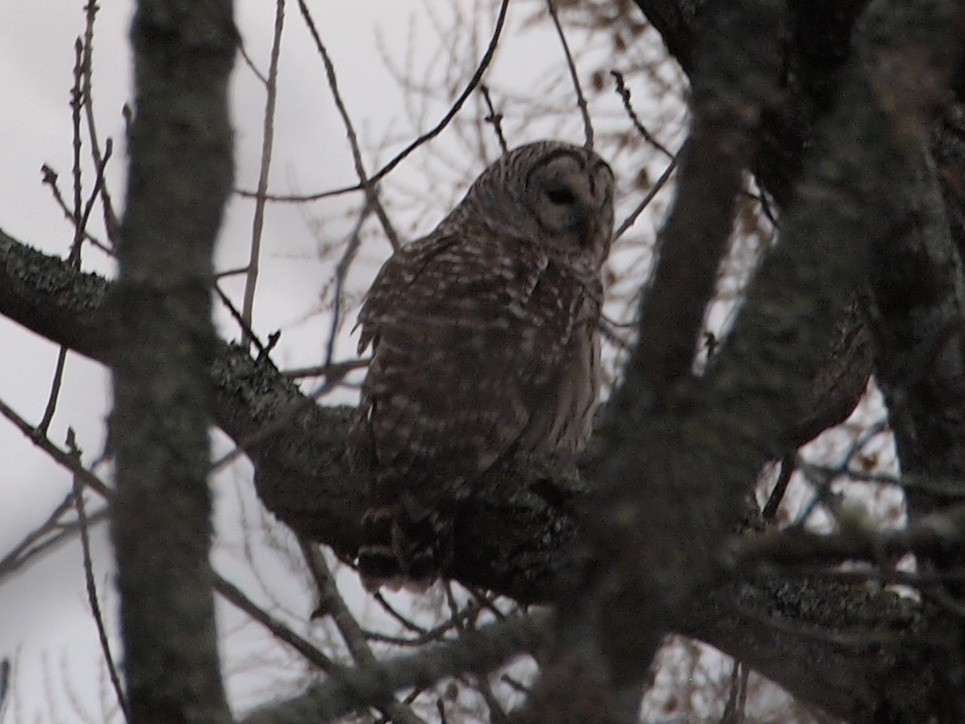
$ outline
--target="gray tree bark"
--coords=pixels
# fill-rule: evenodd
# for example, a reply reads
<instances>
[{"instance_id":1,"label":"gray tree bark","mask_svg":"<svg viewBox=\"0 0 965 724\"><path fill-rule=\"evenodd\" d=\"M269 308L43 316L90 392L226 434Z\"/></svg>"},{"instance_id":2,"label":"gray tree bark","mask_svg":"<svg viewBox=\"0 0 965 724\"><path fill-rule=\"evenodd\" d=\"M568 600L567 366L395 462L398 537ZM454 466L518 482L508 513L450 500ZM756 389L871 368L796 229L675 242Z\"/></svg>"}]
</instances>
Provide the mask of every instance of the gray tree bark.
<instances>
[{"instance_id":1,"label":"gray tree bark","mask_svg":"<svg viewBox=\"0 0 965 724\"><path fill-rule=\"evenodd\" d=\"M135 108L130 130L130 158L126 208L117 249L119 277L105 306L109 318L107 359L113 371L114 406L110 420L110 442L116 457L116 491L112 501L111 531L116 556L126 688L132 723L185 722L212 724L231 721L221 680L213 602L213 577L209 562L211 500L207 482L209 462L209 363L215 339L211 315L212 251L232 182L232 135L228 118L227 83L237 42L230 0L140 0L133 22Z\"/></svg>"}]
</instances>

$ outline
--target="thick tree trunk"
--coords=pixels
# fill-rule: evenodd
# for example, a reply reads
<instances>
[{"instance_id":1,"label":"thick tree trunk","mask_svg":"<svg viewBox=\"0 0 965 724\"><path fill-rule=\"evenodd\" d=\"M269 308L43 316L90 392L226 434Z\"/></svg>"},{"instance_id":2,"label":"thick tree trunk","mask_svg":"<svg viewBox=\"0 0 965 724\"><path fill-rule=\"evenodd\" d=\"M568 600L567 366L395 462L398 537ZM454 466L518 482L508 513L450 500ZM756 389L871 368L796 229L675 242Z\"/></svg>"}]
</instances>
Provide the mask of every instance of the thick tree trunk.
<instances>
[{"instance_id":1,"label":"thick tree trunk","mask_svg":"<svg viewBox=\"0 0 965 724\"><path fill-rule=\"evenodd\" d=\"M221 678L214 614L213 577L208 558L212 528L208 471L209 383L207 369L215 338L211 313L212 251L232 181L232 135L228 120L227 84L236 42L230 0L141 0L136 11L132 33L135 62L135 115L130 130L130 166L125 216L117 252L119 276L108 304L111 340L108 357L113 372L114 408L111 417L111 443L116 456L116 491L112 501L111 531L116 557L127 696L131 723L192 722L211 724L230 721Z\"/></svg>"}]
</instances>

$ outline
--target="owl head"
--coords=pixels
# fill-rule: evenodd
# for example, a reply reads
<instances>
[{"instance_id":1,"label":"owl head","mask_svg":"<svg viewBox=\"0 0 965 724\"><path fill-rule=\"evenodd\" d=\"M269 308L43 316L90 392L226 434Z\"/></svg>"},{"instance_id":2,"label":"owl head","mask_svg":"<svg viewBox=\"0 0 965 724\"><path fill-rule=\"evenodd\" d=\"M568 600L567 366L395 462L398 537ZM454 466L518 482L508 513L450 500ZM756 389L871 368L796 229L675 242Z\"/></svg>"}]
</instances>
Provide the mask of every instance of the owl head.
<instances>
[{"instance_id":1,"label":"owl head","mask_svg":"<svg viewBox=\"0 0 965 724\"><path fill-rule=\"evenodd\" d=\"M608 253L613 227L613 196L614 178L610 166L593 151L563 142L546 140L527 144L509 151L482 172L460 203L440 226L440 231L482 225L487 233L513 236L526 243L533 243L568 262L598 271Z\"/></svg>"}]
</instances>

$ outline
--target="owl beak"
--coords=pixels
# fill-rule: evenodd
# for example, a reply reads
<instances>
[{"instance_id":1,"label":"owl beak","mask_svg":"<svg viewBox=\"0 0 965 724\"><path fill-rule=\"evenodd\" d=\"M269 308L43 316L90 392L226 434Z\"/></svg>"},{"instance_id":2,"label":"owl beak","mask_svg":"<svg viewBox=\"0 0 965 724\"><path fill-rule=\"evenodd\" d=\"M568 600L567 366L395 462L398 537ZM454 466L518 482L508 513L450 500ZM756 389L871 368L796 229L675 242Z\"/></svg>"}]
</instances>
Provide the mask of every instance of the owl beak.
<instances>
[{"instance_id":1,"label":"owl beak","mask_svg":"<svg viewBox=\"0 0 965 724\"><path fill-rule=\"evenodd\" d=\"M598 227L597 213L590 203L580 204L578 214L574 224L578 231L581 242L581 246L586 247L591 245L595 239L599 230Z\"/></svg>"}]
</instances>

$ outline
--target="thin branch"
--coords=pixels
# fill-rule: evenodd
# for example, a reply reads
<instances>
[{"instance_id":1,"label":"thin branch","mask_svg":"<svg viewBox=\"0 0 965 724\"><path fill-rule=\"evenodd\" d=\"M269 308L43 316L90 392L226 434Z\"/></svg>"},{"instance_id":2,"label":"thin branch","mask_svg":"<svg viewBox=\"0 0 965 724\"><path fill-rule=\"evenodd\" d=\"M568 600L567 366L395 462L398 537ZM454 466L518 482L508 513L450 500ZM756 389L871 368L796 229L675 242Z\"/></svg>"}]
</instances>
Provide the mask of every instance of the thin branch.
<instances>
[{"instance_id":1,"label":"thin branch","mask_svg":"<svg viewBox=\"0 0 965 724\"><path fill-rule=\"evenodd\" d=\"M82 146L81 137L81 113L84 100L82 88L83 80L84 46L82 39L78 37L75 42L75 64L73 72L74 82L71 90L72 142L73 155L72 166L73 210L72 214L75 233L69 256L71 262L80 265L80 251L83 240L83 228L81 223L83 203L82 196L83 187L82 182L81 155Z\"/></svg>"},{"instance_id":2,"label":"thin branch","mask_svg":"<svg viewBox=\"0 0 965 724\"><path fill-rule=\"evenodd\" d=\"M112 491L102 480L85 468L79 465L70 453L61 449L44 436L37 434L37 430L28 423L10 407L0 400L0 414L14 424L23 435L40 448L53 460L62 467L76 475L80 476L85 486L90 487L106 499L111 499Z\"/></svg>"},{"instance_id":3,"label":"thin branch","mask_svg":"<svg viewBox=\"0 0 965 724\"><path fill-rule=\"evenodd\" d=\"M243 335L258 351L260 355L268 354L268 350L251 328L248 322L234 304L230 298L221 288L220 284L214 283L212 286L215 292L228 311L230 315L240 327Z\"/></svg>"},{"instance_id":4,"label":"thin branch","mask_svg":"<svg viewBox=\"0 0 965 724\"><path fill-rule=\"evenodd\" d=\"M585 137L585 148L593 149L594 139L594 134L586 100L584 96L576 67L560 22L554 0L546 0L549 13L551 17L562 46L569 72L577 98L577 103L583 120Z\"/></svg>"},{"instance_id":5,"label":"thin branch","mask_svg":"<svg viewBox=\"0 0 965 724\"><path fill-rule=\"evenodd\" d=\"M98 633L98 638L108 671L109 677L125 721L131 722L130 711L111 649L99 602L93 567L88 530L88 521L84 501L84 484L80 475L75 475L73 481L74 502L78 517L86 587L88 600ZM67 443L77 468L82 469L81 451L77 448L73 430L68 428Z\"/></svg>"},{"instance_id":6,"label":"thin branch","mask_svg":"<svg viewBox=\"0 0 965 724\"><path fill-rule=\"evenodd\" d=\"M80 262L81 242L88 237L86 233L86 227L98 194L104 183L104 168L112 153L112 142L108 139L104 157L98 164L94 188L84 207L83 211L79 219L75 217L72 219L75 226L75 235L68 260L75 268L79 268ZM61 346L59 350L50 392L43 416L37 427L39 434L45 435L54 416L59 395L62 384L68 350L67 346ZM55 179L52 185L56 192ZM107 253L112 254L112 250L106 249Z\"/></svg>"},{"instance_id":7,"label":"thin branch","mask_svg":"<svg viewBox=\"0 0 965 724\"><path fill-rule=\"evenodd\" d=\"M746 699L749 674L750 670L741 664L740 660L734 660L732 667L730 690L727 703L719 724L743 724L745 717Z\"/></svg>"},{"instance_id":8,"label":"thin branch","mask_svg":"<svg viewBox=\"0 0 965 724\"><path fill-rule=\"evenodd\" d=\"M61 517L73 507L74 495L72 491L59 503L43 523L24 537L0 562L0 577L11 574L24 566L33 558L58 546L79 531L79 523L60 523ZM70 472L75 479L81 479L86 485L108 500L112 497L110 488L94 474L80 464L74 455L58 447L4 403L0 400L0 414L14 424L20 432L58 464ZM86 516L88 525L105 520L107 516L107 508ZM43 541L55 528L59 531Z\"/></svg>"},{"instance_id":9,"label":"thin branch","mask_svg":"<svg viewBox=\"0 0 965 724\"><path fill-rule=\"evenodd\" d=\"M111 157L113 145L110 136L106 140L102 154L93 109L93 87L92 83L93 67L92 61L94 29L96 17L99 7L94 0L89 0L85 6L86 23L83 37L82 88L84 102L83 106L91 150L91 155L97 175L94 188L86 206L81 226L86 240L108 254L113 255L113 250L87 234L87 222L92 211L95 198L99 195L102 203L104 223L108 239L112 244L116 245L119 237L119 222L113 208L112 200L104 177L107 164Z\"/></svg>"},{"instance_id":10,"label":"thin branch","mask_svg":"<svg viewBox=\"0 0 965 724\"><path fill-rule=\"evenodd\" d=\"M268 85L268 80L264 74L260 71L248 53L242 40L240 38L238 44L239 53L247 66L261 83L266 86Z\"/></svg>"},{"instance_id":11,"label":"thin branch","mask_svg":"<svg viewBox=\"0 0 965 724\"><path fill-rule=\"evenodd\" d=\"M378 172L368 178L368 184L375 184L384 178L407 157L415 150L441 133L460 110L477 86L492 61L504 24L509 0L502 0L492 36L476 70L463 91L440 121L431 129L414 140L381 168ZM357 184L309 195L265 195L268 200L280 202L299 202L319 200L352 192L365 190L365 183ZM256 193L238 189L239 195L249 198L256 198Z\"/></svg>"},{"instance_id":12,"label":"thin branch","mask_svg":"<svg viewBox=\"0 0 965 724\"><path fill-rule=\"evenodd\" d=\"M0 722L4 717L9 689L11 666L9 658L0 659Z\"/></svg>"},{"instance_id":13,"label":"thin branch","mask_svg":"<svg viewBox=\"0 0 965 724\"><path fill-rule=\"evenodd\" d=\"M57 403L62 383L68 349L66 346L61 346L58 351L58 355L54 373L48 398L42 418L37 427L37 434L46 435L50 424L55 413Z\"/></svg>"},{"instance_id":14,"label":"thin branch","mask_svg":"<svg viewBox=\"0 0 965 724\"><path fill-rule=\"evenodd\" d=\"M642 212L651 202L656 195L664 186L673 174L678 164L677 158L675 155L664 171L641 201L621 224L614 233L614 240L620 238L628 229L632 227L636 220Z\"/></svg>"},{"instance_id":15,"label":"thin branch","mask_svg":"<svg viewBox=\"0 0 965 724\"><path fill-rule=\"evenodd\" d=\"M369 647L364 633L352 614L338 590L337 586L322 553L315 544L300 537L299 543L307 564L316 584L319 595L318 607L312 617L331 616L343 639L353 659L358 666L373 666L377 660ZM393 696L389 695L372 701L376 707L382 711L394 721L403 724L424 724L423 720L416 715L409 707L395 700Z\"/></svg>"},{"instance_id":16,"label":"thin branch","mask_svg":"<svg viewBox=\"0 0 965 724\"><path fill-rule=\"evenodd\" d=\"M75 64L73 70L73 83L70 93L70 102L72 126L72 167L73 209L70 216L74 229L74 235L67 261L79 269L81 258L81 248L84 238L84 225L82 221L87 215L83 213L81 153L82 148L81 135L81 112L86 100L82 88L84 84L84 67L86 55L82 38L77 38L74 45L75 55ZM45 435L54 415L62 383L68 349L62 345L59 350L50 392L41 421L37 427L39 434ZM92 21L93 11L88 11L88 26Z\"/></svg>"},{"instance_id":17,"label":"thin branch","mask_svg":"<svg viewBox=\"0 0 965 724\"><path fill-rule=\"evenodd\" d=\"M333 675L340 672L344 674L348 670L334 662L312 643L269 614L245 595L239 588L215 572L214 577L214 588L223 598L266 628L275 638L291 647L317 668L326 673Z\"/></svg>"},{"instance_id":18,"label":"thin branch","mask_svg":"<svg viewBox=\"0 0 965 724\"><path fill-rule=\"evenodd\" d=\"M298 0L300 10L324 64L327 78L336 106L342 118L352 152L355 169L360 181L360 186L366 196L366 206L371 208L379 219L393 250L398 251L401 247L401 242L379 199L375 180L369 178L365 170L358 139L352 122L339 91L335 69L327 50L320 37L308 8L303 0Z\"/></svg>"},{"instance_id":19,"label":"thin branch","mask_svg":"<svg viewBox=\"0 0 965 724\"><path fill-rule=\"evenodd\" d=\"M288 369L281 372L285 377L292 379L323 376L341 379L349 372L358 369L366 368L371 361L371 358L362 358L354 360L350 360L342 362L335 362L325 365L317 365L306 367Z\"/></svg>"},{"instance_id":20,"label":"thin branch","mask_svg":"<svg viewBox=\"0 0 965 724\"><path fill-rule=\"evenodd\" d=\"M648 131L639 118L631 103L631 95L630 91L626 86L623 74L613 68L609 73L615 80L617 94L621 97L624 109L636 129L644 139L648 143L672 160L677 157L662 144Z\"/></svg>"},{"instance_id":21,"label":"thin branch","mask_svg":"<svg viewBox=\"0 0 965 724\"><path fill-rule=\"evenodd\" d=\"M242 267L237 267L222 271L216 272L215 279L220 280L220 279L232 276L238 276L242 275L247 274L247 265Z\"/></svg>"},{"instance_id":22,"label":"thin branch","mask_svg":"<svg viewBox=\"0 0 965 724\"><path fill-rule=\"evenodd\" d=\"M341 323L341 317L345 279L361 245L361 233L367 218L372 212L378 213L378 206L373 206L369 197L363 207L342 256L335 269L335 279L334 302L331 318L330 331L326 347L325 368L333 364L335 343L339 327ZM393 244L393 248L397 250L399 248Z\"/></svg>"},{"instance_id":23,"label":"thin branch","mask_svg":"<svg viewBox=\"0 0 965 724\"><path fill-rule=\"evenodd\" d=\"M786 492L789 483L795 469L796 455L792 452L783 456L780 462L781 467L778 479L775 484L762 511L762 516L765 521L769 522L774 518Z\"/></svg>"},{"instance_id":24,"label":"thin branch","mask_svg":"<svg viewBox=\"0 0 965 724\"><path fill-rule=\"evenodd\" d=\"M60 521L61 517L73 507L73 493L69 493L53 510L41 524L31 531L0 560L0 579L22 568L30 559L56 542L63 542L63 527ZM59 529L58 533L54 534L52 538L47 538L53 531ZM37 543L46 537L47 540Z\"/></svg>"},{"instance_id":25,"label":"thin branch","mask_svg":"<svg viewBox=\"0 0 965 724\"><path fill-rule=\"evenodd\" d=\"M419 626L397 611L385 598L381 592L375 592L374 598L388 614L406 629L422 636L426 636L430 634L430 630L423 627Z\"/></svg>"},{"instance_id":26,"label":"thin branch","mask_svg":"<svg viewBox=\"0 0 965 724\"><path fill-rule=\"evenodd\" d=\"M431 629L424 629L417 626L400 614L393 608L379 594L380 602L388 613L405 627L419 635L408 638L397 636L392 636L373 631L365 630L364 632L367 639L405 647L422 646L428 643L445 640L445 634L456 628L462 629L467 621L478 614L479 608L473 603L461 610L455 612L449 620Z\"/></svg>"},{"instance_id":27,"label":"thin branch","mask_svg":"<svg viewBox=\"0 0 965 724\"><path fill-rule=\"evenodd\" d=\"M266 101L263 122L263 134L261 160L258 184L258 191L252 224L251 245L242 308L243 330L251 329L255 291L259 272L259 265L266 199L264 195L268 187L270 166L272 155L277 88L278 67L282 34L284 23L285 0L276 0L276 9L274 29L266 88ZM243 337L246 344L251 338L246 330Z\"/></svg>"},{"instance_id":28,"label":"thin branch","mask_svg":"<svg viewBox=\"0 0 965 724\"><path fill-rule=\"evenodd\" d=\"M52 523L46 521L25 536L0 562L0 579L13 574L40 559L45 555L53 552L79 535L79 524L75 521L61 522L55 519ZM86 515L89 528L109 520L109 508L105 507ZM72 501L72 492L67 498Z\"/></svg>"},{"instance_id":29,"label":"thin branch","mask_svg":"<svg viewBox=\"0 0 965 724\"><path fill-rule=\"evenodd\" d=\"M488 86L481 84L479 88L484 98L488 111L488 115L483 120L492 126L498 140L502 153L506 154L508 147L503 132L502 125L503 115L495 111Z\"/></svg>"},{"instance_id":30,"label":"thin branch","mask_svg":"<svg viewBox=\"0 0 965 724\"><path fill-rule=\"evenodd\" d=\"M44 523L31 533L12 551L0 561L0 576L11 573L21 566L17 561L42 550L70 534L80 531L83 537L92 522L106 520L107 510L100 510L94 515L87 515L82 501L77 500L79 493L75 489L59 504ZM214 572L214 587L221 596L263 625L278 639L289 645L322 671L334 675L348 670L334 663L311 643L268 614L251 601L235 586ZM109 487L81 464L79 457L75 452L63 451L41 435L10 408L0 401L0 413L13 423L23 434L40 447L58 463L72 473L75 486L89 487L109 501L112 496ZM68 526L58 523L61 516L77 502L78 514L86 523ZM62 527L62 532L52 540L31 548L36 542L55 526ZM89 574L89 542L85 554L85 572ZM126 711L126 702L122 702L122 708ZM96 597L91 606L96 605Z\"/></svg>"},{"instance_id":31,"label":"thin branch","mask_svg":"<svg viewBox=\"0 0 965 724\"><path fill-rule=\"evenodd\" d=\"M74 225L74 216L70 209L67 205L57 183L59 176L56 171L46 164L41 166L42 184L49 187L56 203L72 226ZM112 248L95 237L85 230L83 231L84 239L109 255L113 254Z\"/></svg>"},{"instance_id":32,"label":"thin branch","mask_svg":"<svg viewBox=\"0 0 965 724\"><path fill-rule=\"evenodd\" d=\"M83 55L81 68L83 79L82 90L84 102L84 107L92 157L96 167L100 169L105 165L110 154L108 149L102 157L93 112L93 105L92 82L93 66L92 61L95 18L99 8L95 0L89 0L84 8L86 21L83 39Z\"/></svg>"}]
</instances>

